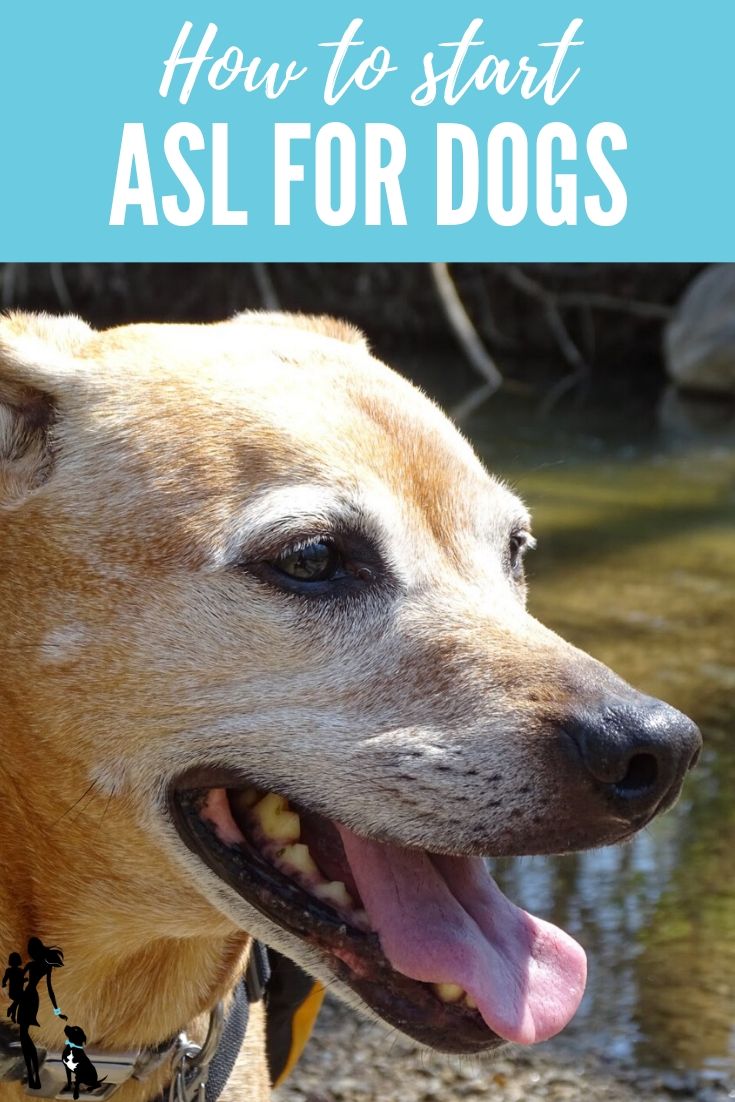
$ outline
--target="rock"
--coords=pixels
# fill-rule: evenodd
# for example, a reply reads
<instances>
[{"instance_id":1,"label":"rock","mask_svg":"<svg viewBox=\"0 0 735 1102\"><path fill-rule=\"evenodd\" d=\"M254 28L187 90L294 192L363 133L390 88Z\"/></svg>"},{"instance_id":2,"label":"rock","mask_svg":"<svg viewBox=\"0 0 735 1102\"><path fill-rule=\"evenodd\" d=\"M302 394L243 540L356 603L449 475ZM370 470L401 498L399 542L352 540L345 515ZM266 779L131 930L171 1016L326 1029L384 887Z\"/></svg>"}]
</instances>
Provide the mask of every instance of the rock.
<instances>
[{"instance_id":1,"label":"rock","mask_svg":"<svg viewBox=\"0 0 735 1102\"><path fill-rule=\"evenodd\" d=\"M675 444L714 446L731 445L735 437L735 391L730 395L701 392L683 392L670 384L661 397L657 411L657 418L663 441Z\"/></svg>"},{"instance_id":2,"label":"rock","mask_svg":"<svg viewBox=\"0 0 735 1102\"><path fill-rule=\"evenodd\" d=\"M685 390L735 395L735 264L720 264L708 267L692 281L664 330L664 355L667 371L675 384Z\"/></svg>"},{"instance_id":3,"label":"rock","mask_svg":"<svg viewBox=\"0 0 735 1102\"><path fill-rule=\"evenodd\" d=\"M648 1072L632 1064L566 1047L560 1042L538 1048L509 1050L490 1060L469 1060L427 1052L407 1039L363 1019L328 997L311 1041L289 1080L275 1093L276 1102L688 1102L732 1102L731 1087L694 1072Z\"/></svg>"}]
</instances>

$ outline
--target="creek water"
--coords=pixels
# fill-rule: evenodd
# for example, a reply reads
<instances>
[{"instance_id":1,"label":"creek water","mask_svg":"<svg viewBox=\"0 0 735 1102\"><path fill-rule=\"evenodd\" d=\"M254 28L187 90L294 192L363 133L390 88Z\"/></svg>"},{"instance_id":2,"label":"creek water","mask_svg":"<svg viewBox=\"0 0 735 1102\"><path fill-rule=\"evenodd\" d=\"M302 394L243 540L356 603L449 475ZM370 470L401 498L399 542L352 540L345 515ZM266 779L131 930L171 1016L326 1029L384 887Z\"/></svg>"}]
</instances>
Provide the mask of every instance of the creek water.
<instances>
[{"instance_id":1,"label":"creek water","mask_svg":"<svg viewBox=\"0 0 735 1102\"><path fill-rule=\"evenodd\" d=\"M638 687L679 707L699 723L706 743L700 766L687 780L681 802L626 845L558 858L527 858L497 863L496 874L511 898L569 930L585 946L589 957L589 987L580 1011L565 1035L570 1042L654 1067L689 1069L735 1080L735 435L719 412L690 415L670 398L662 411L617 399L540 418L529 402L495 398L464 427L491 470L507 479L531 507L539 547L527 560L531 611L555 630L605 662Z\"/></svg>"}]
</instances>

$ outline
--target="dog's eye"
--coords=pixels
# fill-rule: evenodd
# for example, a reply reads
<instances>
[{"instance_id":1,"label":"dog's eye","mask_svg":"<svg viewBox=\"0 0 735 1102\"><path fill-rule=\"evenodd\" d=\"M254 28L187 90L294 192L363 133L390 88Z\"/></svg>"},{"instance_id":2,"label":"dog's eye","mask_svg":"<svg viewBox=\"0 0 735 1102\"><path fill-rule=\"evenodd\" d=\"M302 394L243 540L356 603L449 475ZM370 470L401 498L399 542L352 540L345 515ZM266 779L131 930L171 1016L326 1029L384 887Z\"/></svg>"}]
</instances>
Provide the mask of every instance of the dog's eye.
<instances>
[{"instance_id":1,"label":"dog's eye","mask_svg":"<svg viewBox=\"0 0 735 1102\"><path fill-rule=\"evenodd\" d=\"M373 546L360 537L345 532L334 536L326 534L309 535L278 551L275 546L269 553L242 559L234 565L240 570L267 583L272 587L309 598L336 597L358 594L381 578L382 563Z\"/></svg>"},{"instance_id":2,"label":"dog's eye","mask_svg":"<svg viewBox=\"0 0 735 1102\"><path fill-rule=\"evenodd\" d=\"M295 581L303 583L314 583L328 581L340 576L342 564L341 557L334 544L327 540L319 539L286 551L269 564L280 573Z\"/></svg>"},{"instance_id":3,"label":"dog's eye","mask_svg":"<svg viewBox=\"0 0 735 1102\"><path fill-rule=\"evenodd\" d=\"M523 571L523 559L527 550L532 550L536 545L535 539L526 530L519 530L512 533L509 540L509 559L511 572L514 578L520 578Z\"/></svg>"}]
</instances>

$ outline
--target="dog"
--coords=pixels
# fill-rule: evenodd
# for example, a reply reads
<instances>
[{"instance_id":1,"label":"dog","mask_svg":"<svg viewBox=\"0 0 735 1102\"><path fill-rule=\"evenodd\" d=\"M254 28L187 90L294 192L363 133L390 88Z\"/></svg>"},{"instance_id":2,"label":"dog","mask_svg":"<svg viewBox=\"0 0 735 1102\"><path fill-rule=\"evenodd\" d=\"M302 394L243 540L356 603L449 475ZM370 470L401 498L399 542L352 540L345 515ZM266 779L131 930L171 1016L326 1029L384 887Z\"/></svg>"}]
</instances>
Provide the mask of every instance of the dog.
<instances>
[{"instance_id":1,"label":"dog","mask_svg":"<svg viewBox=\"0 0 735 1102\"><path fill-rule=\"evenodd\" d=\"M68 1039L62 1053L62 1061L66 1070L67 1082L67 1088L71 1091L73 1078L73 1099L78 1100L81 1086L87 1087L88 1092L103 1087L106 1077L99 1079L96 1069L84 1050L87 1040L86 1035L80 1026L66 1026L63 1031Z\"/></svg>"},{"instance_id":2,"label":"dog","mask_svg":"<svg viewBox=\"0 0 735 1102\"><path fill-rule=\"evenodd\" d=\"M462 435L430 400L373 356L361 334L335 319L254 313L207 325L133 325L96 332L80 320L15 313L0 322L0 598L3 620L0 690L4 727L0 931L6 944L23 943L32 914L35 934L62 939L67 959L56 992L103 1050L156 1046L183 1029L200 1040L213 1005L230 997L244 971L253 936L283 952L353 1005L433 1048L471 1054L552 1037L573 1017L585 987L585 953L565 932L516 908L491 880L482 857L567 852L624 841L674 802L702 743L697 727L678 711L633 689L614 673L537 622L526 610L523 559L534 542L527 508L509 488L488 474ZM237 1065L221 1098L269 1098L262 1004L256 1002ZM171 1077L165 1066L151 1078L122 1085L119 1102L149 1102ZM60 1025L42 1021L40 1043L58 1046ZM68 853L85 854L68 878Z\"/></svg>"}]
</instances>

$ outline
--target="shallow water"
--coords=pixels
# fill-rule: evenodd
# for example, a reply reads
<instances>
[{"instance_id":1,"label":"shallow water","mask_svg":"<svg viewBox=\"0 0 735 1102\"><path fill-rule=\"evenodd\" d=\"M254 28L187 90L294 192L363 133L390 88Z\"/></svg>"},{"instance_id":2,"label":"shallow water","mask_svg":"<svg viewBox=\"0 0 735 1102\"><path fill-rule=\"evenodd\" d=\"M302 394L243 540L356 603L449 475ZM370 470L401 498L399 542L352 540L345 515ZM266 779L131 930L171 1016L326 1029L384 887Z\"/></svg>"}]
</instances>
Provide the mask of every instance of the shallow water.
<instances>
[{"instance_id":1,"label":"shallow water","mask_svg":"<svg viewBox=\"0 0 735 1102\"><path fill-rule=\"evenodd\" d=\"M696 414L700 427L682 432L682 413L668 409L664 428L653 411L612 401L539 419L531 403L494 399L465 427L492 470L506 477L531 506L539 548L528 561L531 611L550 626L609 665L640 688L679 707L700 723L706 750L677 807L627 845L559 859L530 858L501 864L498 877L513 899L570 930L588 950L591 977L584 1003L566 1035L575 1043L634 1059L647 1066L696 1069L712 1075L735 1075L735 431Z\"/></svg>"}]
</instances>

